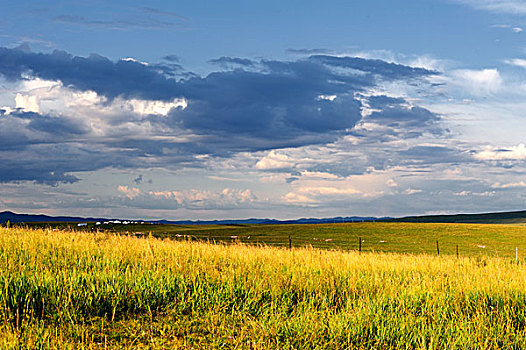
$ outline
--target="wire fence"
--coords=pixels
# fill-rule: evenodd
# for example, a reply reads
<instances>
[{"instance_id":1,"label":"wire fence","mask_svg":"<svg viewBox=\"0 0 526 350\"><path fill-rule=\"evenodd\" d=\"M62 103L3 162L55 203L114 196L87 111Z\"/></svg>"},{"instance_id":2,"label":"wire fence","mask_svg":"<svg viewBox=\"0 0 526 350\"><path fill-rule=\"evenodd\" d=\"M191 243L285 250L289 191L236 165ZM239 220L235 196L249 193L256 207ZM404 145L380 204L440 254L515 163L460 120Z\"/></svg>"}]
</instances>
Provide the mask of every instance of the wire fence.
<instances>
[{"instance_id":1,"label":"wire fence","mask_svg":"<svg viewBox=\"0 0 526 350\"><path fill-rule=\"evenodd\" d=\"M152 236L166 239L207 242L214 244L238 244L275 247L286 249L303 248L364 252L378 252L411 254L444 255L461 257L490 256L513 258L518 261L526 257L526 228L501 226L493 225L479 229L475 226L465 226L459 231L444 228L430 227L426 232L422 227L406 226L390 226L382 230L382 226L355 226L351 224L299 226L295 227L230 225L226 227L215 227L210 230L187 226L162 228L157 225L145 226L139 225L127 227L120 225L106 229L92 225L85 228L70 224L55 225L41 224L42 227L57 230L69 229L93 232L103 232L140 237ZM145 230L137 233L137 229Z\"/></svg>"},{"instance_id":2,"label":"wire fence","mask_svg":"<svg viewBox=\"0 0 526 350\"><path fill-rule=\"evenodd\" d=\"M469 242L453 244L449 242L442 244L439 240L415 243L411 246L402 241L391 238L388 246L386 241L375 241L362 237L350 237L346 239L319 238L313 237L281 236L272 235L266 236L238 235L186 234L168 234L163 237L178 240L205 242L215 244L238 244L287 248L314 248L362 252L386 252L416 254L429 254L438 256L443 255L461 257L488 255L506 257L514 257L518 262L521 258L526 261L526 246L522 247L504 246L487 246ZM149 235L149 233L134 234L140 236ZM519 254L522 250L525 258Z\"/></svg>"}]
</instances>

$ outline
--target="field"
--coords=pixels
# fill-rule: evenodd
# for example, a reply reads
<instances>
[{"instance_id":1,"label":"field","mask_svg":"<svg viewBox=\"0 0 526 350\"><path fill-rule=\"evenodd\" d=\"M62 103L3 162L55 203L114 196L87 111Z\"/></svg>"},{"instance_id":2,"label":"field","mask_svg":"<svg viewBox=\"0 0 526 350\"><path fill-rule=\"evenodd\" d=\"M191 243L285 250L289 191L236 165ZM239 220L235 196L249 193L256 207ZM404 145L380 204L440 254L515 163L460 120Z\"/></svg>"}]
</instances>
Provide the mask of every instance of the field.
<instances>
[{"instance_id":1,"label":"field","mask_svg":"<svg viewBox=\"0 0 526 350\"><path fill-rule=\"evenodd\" d=\"M526 228L517 226L356 223L329 225L304 225L291 232L297 247L249 244L237 237L234 244L210 244L203 241L210 236L228 237L245 231L253 237L288 237L292 227L219 227L207 234L213 227L190 227L185 231L203 239L157 238L152 235L131 236L107 232L79 232L48 229L0 228L0 349L149 348L318 349L388 349L392 348L451 349L526 348L526 265L523 259L515 260L515 247L526 250L521 244ZM365 251L359 254L352 245L356 237L363 237ZM326 243L330 249L314 248L300 240ZM453 243L465 248L458 259L454 253ZM441 255L437 257L434 244L437 239L442 243ZM173 236L181 233L156 232L160 236ZM331 246L341 240L341 247Z\"/></svg>"},{"instance_id":2,"label":"field","mask_svg":"<svg viewBox=\"0 0 526 350\"><path fill-rule=\"evenodd\" d=\"M277 247L289 247L289 235L293 247L311 247L324 249L359 250L359 240L363 241L360 248L365 252L383 252L421 254L437 254L436 242L439 241L439 253L456 255L457 244L460 256L490 256L515 257L517 247L520 256L526 257L526 226L522 225L459 224L451 223L404 223L357 222L353 223L285 225L108 225L95 226L94 222L79 228L75 224L68 223L56 224L45 223L32 225L35 227L46 228L46 227L79 230L101 231L139 236L152 235L158 238L169 238L179 240L192 240L212 242L237 243L256 245L262 244Z\"/></svg>"}]
</instances>

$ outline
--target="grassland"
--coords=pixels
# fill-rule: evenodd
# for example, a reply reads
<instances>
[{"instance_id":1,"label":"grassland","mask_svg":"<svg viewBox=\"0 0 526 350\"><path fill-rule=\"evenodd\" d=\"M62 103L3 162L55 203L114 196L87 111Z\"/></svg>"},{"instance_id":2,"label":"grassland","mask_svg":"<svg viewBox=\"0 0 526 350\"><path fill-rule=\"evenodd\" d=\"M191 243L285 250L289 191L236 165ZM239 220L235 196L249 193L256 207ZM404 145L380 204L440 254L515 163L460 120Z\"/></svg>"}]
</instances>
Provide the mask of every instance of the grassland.
<instances>
[{"instance_id":1,"label":"grassland","mask_svg":"<svg viewBox=\"0 0 526 350\"><path fill-rule=\"evenodd\" d=\"M297 247L292 250L271 246L209 244L200 241L163 239L150 236L133 237L105 232L81 232L0 228L0 349L140 348L333 349L440 349L526 348L526 264L513 258L484 255L457 258L453 255L403 254L384 252L362 252ZM502 238L484 225L479 231L479 240L492 239L501 244L520 238L522 228L500 226ZM467 242L474 238L460 228L458 232L447 226L410 226L391 224L426 235L439 235L441 239L465 232ZM383 223L353 227L368 241L367 233L380 236L393 235Z\"/></svg>"},{"instance_id":2,"label":"grassland","mask_svg":"<svg viewBox=\"0 0 526 350\"><path fill-rule=\"evenodd\" d=\"M405 223L358 222L350 223L295 225L145 225L124 225L96 226L92 223L78 230L102 230L112 233L150 235L159 238L168 238L182 240L190 239L204 241L251 244L256 245L263 244L276 247L288 247L290 235L293 247L311 247L325 249L358 250L360 238L362 242L362 251L419 254L437 254L436 244L438 240L440 253L455 255L457 244L460 256L488 256L515 257L517 247L520 256L526 257L526 226L522 225L459 224L453 223ZM34 225L42 228L49 227L67 229L78 229L75 224L62 223L54 225L47 223Z\"/></svg>"}]
</instances>

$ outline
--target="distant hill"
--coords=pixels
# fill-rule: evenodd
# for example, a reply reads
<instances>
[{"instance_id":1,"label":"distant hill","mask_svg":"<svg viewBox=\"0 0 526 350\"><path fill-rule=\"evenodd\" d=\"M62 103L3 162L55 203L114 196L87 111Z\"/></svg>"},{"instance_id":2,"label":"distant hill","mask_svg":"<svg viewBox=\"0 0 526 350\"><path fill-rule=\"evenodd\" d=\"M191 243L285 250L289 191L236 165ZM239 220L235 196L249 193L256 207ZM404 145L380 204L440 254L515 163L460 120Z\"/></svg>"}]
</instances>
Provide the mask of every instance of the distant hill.
<instances>
[{"instance_id":1,"label":"distant hill","mask_svg":"<svg viewBox=\"0 0 526 350\"><path fill-rule=\"evenodd\" d=\"M142 221L154 224L198 225L213 225L260 224L312 224L335 223L343 223L367 221L400 222L435 223L477 223L500 224L507 224L526 223L526 210L524 211L502 212L474 214L438 215L412 216L399 218L381 217L383 218L371 217L361 217L357 216L347 217L321 218L304 218L291 220L261 219L253 218L249 219L215 220L179 220L175 221L169 220L133 220L136 221ZM62 216L56 216L25 214L19 214L8 211L0 212L0 223L5 223L9 221L13 223L56 222L91 222L115 220L106 218L93 218Z\"/></svg>"},{"instance_id":2,"label":"distant hill","mask_svg":"<svg viewBox=\"0 0 526 350\"><path fill-rule=\"evenodd\" d=\"M388 219L382 221L397 222L407 222L430 223L476 223L499 224L509 224L526 223L526 211L515 211L511 212L501 212L491 213L469 214L441 215L415 216L411 216L400 218Z\"/></svg>"},{"instance_id":3,"label":"distant hill","mask_svg":"<svg viewBox=\"0 0 526 350\"><path fill-rule=\"evenodd\" d=\"M172 221L168 220L132 220L135 221L142 221L155 224L199 225L221 224L225 225L240 224L309 224L332 223L355 222L367 221L384 220L390 218L362 217L352 216L354 217L346 217L324 218L320 219L316 218L304 218L292 220L258 219L220 220L199 220L195 221L189 220ZM0 212L0 223L5 223L9 221L13 223L55 222L101 222L111 220L106 218L90 218L62 216L56 216L25 214L19 214L8 211Z\"/></svg>"},{"instance_id":4,"label":"distant hill","mask_svg":"<svg viewBox=\"0 0 526 350\"><path fill-rule=\"evenodd\" d=\"M154 223L168 224L189 225L201 224L205 225L216 224L226 224L230 225L235 224L311 224L334 223L342 223L355 222L370 221L385 220L390 218L364 217L353 216L353 217L316 218L305 218L290 220L262 219L258 219L254 218L241 220L210 220L200 221L202 220L194 221L187 220L179 221L170 221L166 220L154 221Z\"/></svg>"},{"instance_id":5,"label":"distant hill","mask_svg":"<svg viewBox=\"0 0 526 350\"><path fill-rule=\"evenodd\" d=\"M20 214L14 213L10 211L0 212L0 223L6 223L8 220L12 223L20 223L27 222L25 223L38 222L81 222L79 221L88 222L93 222L107 220L100 218L85 218L79 217L59 216L55 217L41 214L37 215L29 214Z\"/></svg>"}]
</instances>

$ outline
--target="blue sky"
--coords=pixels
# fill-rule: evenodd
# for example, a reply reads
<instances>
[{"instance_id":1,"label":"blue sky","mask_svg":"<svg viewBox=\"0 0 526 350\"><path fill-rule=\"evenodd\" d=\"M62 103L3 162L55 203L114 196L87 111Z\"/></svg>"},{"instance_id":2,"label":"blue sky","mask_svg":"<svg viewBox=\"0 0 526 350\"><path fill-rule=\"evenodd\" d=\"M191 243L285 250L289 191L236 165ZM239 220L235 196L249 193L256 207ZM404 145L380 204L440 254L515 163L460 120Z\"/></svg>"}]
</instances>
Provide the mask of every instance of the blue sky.
<instances>
[{"instance_id":1,"label":"blue sky","mask_svg":"<svg viewBox=\"0 0 526 350\"><path fill-rule=\"evenodd\" d=\"M198 219L263 217L284 218L364 215L393 216L414 214L493 211L524 209L526 157L524 118L526 103L526 0L456 0L374 1L217 1L213 2L133 1L48 1L4 2L0 18L0 209L22 212L138 218Z\"/></svg>"}]
</instances>

